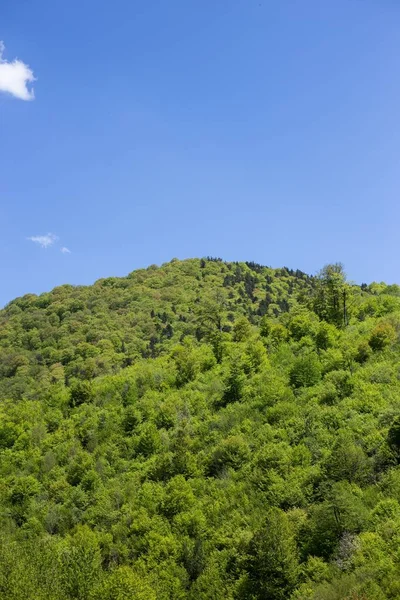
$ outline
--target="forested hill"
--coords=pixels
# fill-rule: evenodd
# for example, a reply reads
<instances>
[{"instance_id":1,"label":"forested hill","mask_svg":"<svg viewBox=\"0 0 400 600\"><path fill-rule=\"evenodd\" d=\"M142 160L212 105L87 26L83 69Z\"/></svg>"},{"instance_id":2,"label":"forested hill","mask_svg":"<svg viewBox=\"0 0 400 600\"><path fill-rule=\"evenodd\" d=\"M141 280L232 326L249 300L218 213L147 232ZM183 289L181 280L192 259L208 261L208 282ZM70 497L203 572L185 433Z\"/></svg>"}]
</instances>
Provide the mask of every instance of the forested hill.
<instances>
[{"instance_id":1,"label":"forested hill","mask_svg":"<svg viewBox=\"0 0 400 600\"><path fill-rule=\"evenodd\" d=\"M347 282L341 265L328 265L315 277L287 269L273 269L252 263L228 263L211 258L178 261L133 272L125 278L101 279L91 286L62 286L39 296L29 295L16 299L0 312L0 598L6 600L257 600L397 600L400 596L400 287L379 284L357 286Z\"/></svg>"},{"instance_id":2,"label":"forested hill","mask_svg":"<svg viewBox=\"0 0 400 600\"><path fill-rule=\"evenodd\" d=\"M308 294L313 280L302 272L285 269L274 270L252 263L224 263L219 258L181 261L175 260L159 268L155 266L132 272L128 277L101 279L91 286L77 286L65 285L39 296L27 295L11 302L0 314L0 394L14 399L22 396L35 397L61 378L68 385L75 379L88 380L100 375L112 374L144 358L153 358L170 351L173 346L187 338L203 342L207 333L217 330L227 333L232 331L233 324L239 316L246 315L251 323L258 324L263 315L277 316L288 311L299 293Z\"/></svg>"}]
</instances>

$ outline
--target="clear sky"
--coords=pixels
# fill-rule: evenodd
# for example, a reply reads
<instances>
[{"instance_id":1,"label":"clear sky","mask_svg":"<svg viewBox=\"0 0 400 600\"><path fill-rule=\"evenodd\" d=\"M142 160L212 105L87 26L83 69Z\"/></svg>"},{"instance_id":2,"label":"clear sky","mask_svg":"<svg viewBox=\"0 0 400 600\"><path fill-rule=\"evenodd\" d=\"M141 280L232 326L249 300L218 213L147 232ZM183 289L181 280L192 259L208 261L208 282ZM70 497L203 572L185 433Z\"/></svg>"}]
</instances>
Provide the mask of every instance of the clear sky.
<instances>
[{"instance_id":1,"label":"clear sky","mask_svg":"<svg viewBox=\"0 0 400 600\"><path fill-rule=\"evenodd\" d=\"M277 267L283 265L314 273L327 262L342 261L351 280L400 282L399 242L400 204L400 3L396 0L147 0L71 0L59 3L53 0L1 0L0 5L0 37L5 47L0 64L0 83L6 91L0 92L0 200L1 204L0 271L0 305L23 293L40 293L62 283L90 283L103 276L124 275L135 269L176 258L219 256L227 260L250 260ZM8 80L16 66L34 75L34 100L30 99L32 82L17 89L19 80ZM53 234L46 247L28 238Z\"/></svg>"}]
</instances>

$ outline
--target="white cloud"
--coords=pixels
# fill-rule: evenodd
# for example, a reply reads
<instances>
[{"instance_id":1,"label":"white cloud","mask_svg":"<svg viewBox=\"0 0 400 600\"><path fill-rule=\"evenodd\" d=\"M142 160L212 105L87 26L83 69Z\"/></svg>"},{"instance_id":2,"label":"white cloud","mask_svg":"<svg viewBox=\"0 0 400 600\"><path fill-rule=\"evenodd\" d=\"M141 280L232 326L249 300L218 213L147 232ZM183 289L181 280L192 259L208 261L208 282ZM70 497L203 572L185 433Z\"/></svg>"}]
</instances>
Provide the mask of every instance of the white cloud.
<instances>
[{"instance_id":1,"label":"white cloud","mask_svg":"<svg viewBox=\"0 0 400 600\"><path fill-rule=\"evenodd\" d=\"M62 253L67 254L71 253L71 251L66 247L62 247L61 250Z\"/></svg>"},{"instance_id":2,"label":"white cloud","mask_svg":"<svg viewBox=\"0 0 400 600\"><path fill-rule=\"evenodd\" d=\"M32 71L28 65L17 59L14 59L11 63L3 59L3 53L5 48L4 43L0 40L0 92L5 92L10 94L17 98L24 100L34 100L34 93L33 89L30 89L27 84L34 82L35 78Z\"/></svg>"},{"instance_id":3,"label":"white cloud","mask_svg":"<svg viewBox=\"0 0 400 600\"><path fill-rule=\"evenodd\" d=\"M54 242L58 240L58 237L51 233L47 233L49 234L34 236L28 237L27 239L35 243L39 244L42 248L46 248L54 244Z\"/></svg>"}]
</instances>

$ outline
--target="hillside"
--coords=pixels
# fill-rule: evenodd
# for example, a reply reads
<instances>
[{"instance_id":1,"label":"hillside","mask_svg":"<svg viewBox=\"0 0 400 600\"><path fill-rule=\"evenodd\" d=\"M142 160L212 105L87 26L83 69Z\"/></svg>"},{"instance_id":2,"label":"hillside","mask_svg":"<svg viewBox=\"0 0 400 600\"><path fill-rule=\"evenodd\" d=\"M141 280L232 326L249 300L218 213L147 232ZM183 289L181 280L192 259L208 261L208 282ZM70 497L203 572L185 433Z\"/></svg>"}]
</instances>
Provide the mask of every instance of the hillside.
<instances>
[{"instance_id":1,"label":"hillside","mask_svg":"<svg viewBox=\"0 0 400 600\"><path fill-rule=\"evenodd\" d=\"M382 284L356 285L347 282L340 264L328 266L315 278L286 268L274 269L251 263L230 263L208 258L177 261L132 272L127 277L101 279L91 286L61 286L48 293L17 298L0 312L0 597L5 600L167 600L264 599L271 600L383 600L400 598L400 287Z\"/></svg>"}]
</instances>

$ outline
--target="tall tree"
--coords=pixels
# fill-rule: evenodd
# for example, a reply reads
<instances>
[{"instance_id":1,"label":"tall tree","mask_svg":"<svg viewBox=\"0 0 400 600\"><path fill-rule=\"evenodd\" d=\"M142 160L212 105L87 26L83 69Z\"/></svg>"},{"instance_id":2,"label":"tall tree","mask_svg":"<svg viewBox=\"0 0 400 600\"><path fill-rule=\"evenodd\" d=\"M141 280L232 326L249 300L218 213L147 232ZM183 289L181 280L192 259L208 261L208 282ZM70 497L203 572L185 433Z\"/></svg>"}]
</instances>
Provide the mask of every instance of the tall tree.
<instances>
[{"instance_id":1,"label":"tall tree","mask_svg":"<svg viewBox=\"0 0 400 600\"><path fill-rule=\"evenodd\" d=\"M316 290L313 301L313 308L320 318L339 327L348 325L349 284L346 281L346 274L341 263L327 264L318 274Z\"/></svg>"},{"instance_id":2,"label":"tall tree","mask_svg":"<svg viewBox=\"0 0 400 600\"><path fill-rule=\"evenodd\" d=\"M250 543L249 556L247 568L248 578L248 588L245 593L245 597L251 597L272 600L286 600L290 595L296 585L298 574L298 560L296 544L294 538L291 525L287 516L283 511L277 508L272 508L268 512L263 528L257 532Z\"/></svg>"}]
</instances>

